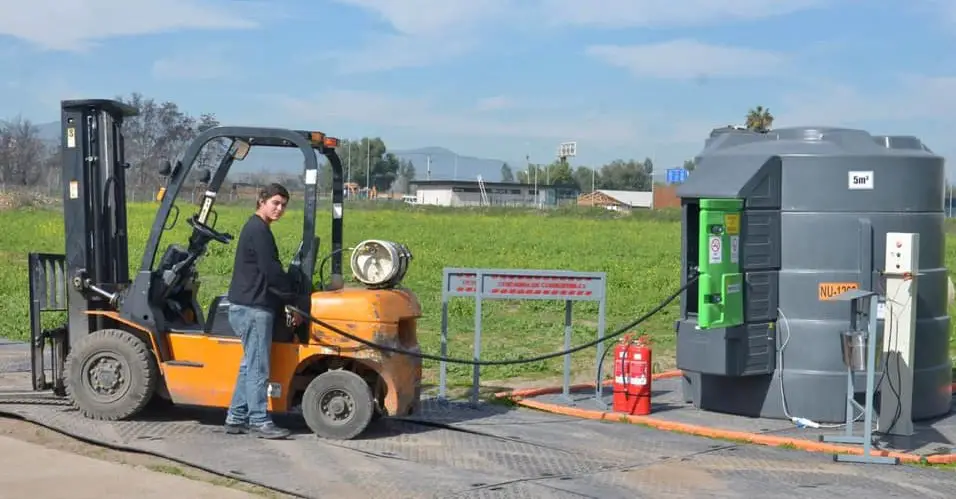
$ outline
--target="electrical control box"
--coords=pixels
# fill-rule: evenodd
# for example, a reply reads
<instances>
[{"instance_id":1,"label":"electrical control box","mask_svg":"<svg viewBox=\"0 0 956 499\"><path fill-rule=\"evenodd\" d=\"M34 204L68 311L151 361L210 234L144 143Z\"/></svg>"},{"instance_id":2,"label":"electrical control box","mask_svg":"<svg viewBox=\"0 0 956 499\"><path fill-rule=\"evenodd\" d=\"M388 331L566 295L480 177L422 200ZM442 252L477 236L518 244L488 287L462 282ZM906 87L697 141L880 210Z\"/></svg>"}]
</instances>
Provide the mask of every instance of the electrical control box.
<instances>
[{"instance_id":1,"label":"electrical control box","mask_svg":"<svg viewBox=\"0 0 956 499\"><path fill-rule=\"evenodd\" d=\"M742 200L736 199L701 199L699 217L699 257L698 266L700 274L698 285L698 325L699 329L722 328L742 324L744 319L743 308L744 299L743 276L740 270L740 240Z\"/></svg>"},{"instance_id":2,"label":"electrical control box","mask_svg":"<svg viewBox=\"0 0 956 499\"><path fill-rule=\"evenodd\" d=\"M888 232L886 236L886 250L884 270L884 274L895 275L909 274L914 272L919 268L918 257L919 237L919 233L910 233Z\"/></svg>"}]
</instances>

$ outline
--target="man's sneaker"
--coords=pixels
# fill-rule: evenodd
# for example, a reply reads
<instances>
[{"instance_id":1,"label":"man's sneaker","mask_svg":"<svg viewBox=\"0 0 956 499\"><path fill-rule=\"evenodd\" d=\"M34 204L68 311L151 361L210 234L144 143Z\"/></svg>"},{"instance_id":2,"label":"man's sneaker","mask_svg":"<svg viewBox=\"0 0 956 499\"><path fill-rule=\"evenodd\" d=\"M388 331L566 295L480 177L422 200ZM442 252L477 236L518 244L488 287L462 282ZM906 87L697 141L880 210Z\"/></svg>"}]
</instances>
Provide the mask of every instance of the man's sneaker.
<instances>
[{"instance_id":1,"label":"man's sneaker","mask_svg":"<svg viewBox=\"0 0 956 499\"><path fill-rule=\"evenodd\" d=\"M236 423L228 423L228 422L224 425L226 433L234 435L239 434L244 434L248 432L248 427L246 424Z\"/></svg>"},{"instance_id":2,"label":"man's sneaker","mask_svg":"<svg viewBox=\"0 0 956 499\"><path fill-rule=\"evenodd\" d=\"M260 438L269 439L281 439L289 436L291 432L286 429L278 427L273 422L269 422L258 425L250 425L249 428L251 433Z\"/></svg>"}]
</instances>

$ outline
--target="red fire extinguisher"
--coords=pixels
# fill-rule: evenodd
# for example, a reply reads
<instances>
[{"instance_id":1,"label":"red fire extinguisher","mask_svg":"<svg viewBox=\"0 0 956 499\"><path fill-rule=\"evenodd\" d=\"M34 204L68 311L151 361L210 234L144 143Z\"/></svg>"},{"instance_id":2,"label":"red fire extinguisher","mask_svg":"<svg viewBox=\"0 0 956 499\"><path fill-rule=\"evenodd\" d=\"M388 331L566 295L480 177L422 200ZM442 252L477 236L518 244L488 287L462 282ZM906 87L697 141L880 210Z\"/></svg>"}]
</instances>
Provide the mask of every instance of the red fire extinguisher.
<instances>
[{"instance_id":1,"label":"red fire extinguisher","mask_svg":"<svg viewBox=\"0 0 956 499\"><path fill-rule=\"evenodd\" d=\"M613 394L613 410L631 415L648 415L651 411L651 349L646 334L634 340L631 335L626 335L615 347L615 352Z\"/></svg>"}]
</instances>

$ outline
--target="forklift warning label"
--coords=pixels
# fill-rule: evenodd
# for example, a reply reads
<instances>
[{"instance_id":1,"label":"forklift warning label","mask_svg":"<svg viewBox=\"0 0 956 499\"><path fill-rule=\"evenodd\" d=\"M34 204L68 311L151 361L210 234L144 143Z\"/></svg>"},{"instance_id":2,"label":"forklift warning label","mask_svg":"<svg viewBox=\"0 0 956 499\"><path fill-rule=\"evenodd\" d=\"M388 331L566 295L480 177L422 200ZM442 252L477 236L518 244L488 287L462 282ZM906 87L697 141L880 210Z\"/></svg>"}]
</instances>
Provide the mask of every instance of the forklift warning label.
<instances>
[{"instance_id":1,"label":"forklift warning label","mask_svg":"<svg viewBox=\"0 0 956 499\"><path fill-rule=\"evenodd\" d=\"M730 257L731 263L736 264L739 262L739 236L730 236Z\"/></svg>"},{"instance_id":2,"label":"forklift warning label","mask_svg":"<svg viewBox=\"0 0 956 499\"><path fill-rule=\"evenodd\" d=\"M834 283L820 282L818 290L818 297L820 301L825 301L830 300L839 295L847 291L860 288L858 284L853 282L839 283Z\"/></svg>"},{"instance_id":3,"label":"forklift warning label","mask_svg":"<svg viewBox=\"0 0 956 499\"><path fill-rule=\"evenodd\" d=\"M709 264L718 264L722 262L722 242L720 236L709 236Z\"/></svg>"}]
</instances>

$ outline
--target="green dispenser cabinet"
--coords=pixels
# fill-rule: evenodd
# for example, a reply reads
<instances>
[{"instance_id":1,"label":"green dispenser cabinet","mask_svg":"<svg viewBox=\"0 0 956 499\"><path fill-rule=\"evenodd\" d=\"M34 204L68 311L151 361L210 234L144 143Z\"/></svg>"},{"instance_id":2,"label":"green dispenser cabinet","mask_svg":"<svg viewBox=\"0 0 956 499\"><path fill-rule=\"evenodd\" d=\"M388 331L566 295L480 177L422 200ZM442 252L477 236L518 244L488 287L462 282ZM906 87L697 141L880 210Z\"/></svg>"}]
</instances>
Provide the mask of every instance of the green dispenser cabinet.
<instances>
[{"instance_id":1,"label":"green dispenser cabinet","mask_svg":"<svg viewBox=\"0 0 956 499\"><path fill-rule=\"evenodd\" d=\"M699 257L698 266L700 274L698 290L698 327L702 329L723 328L742 324L744 320L743 278L740 261L740 240L741 214L744 204L742 199L701 199L699 215Z\"/></svg>"}]
</instances>

